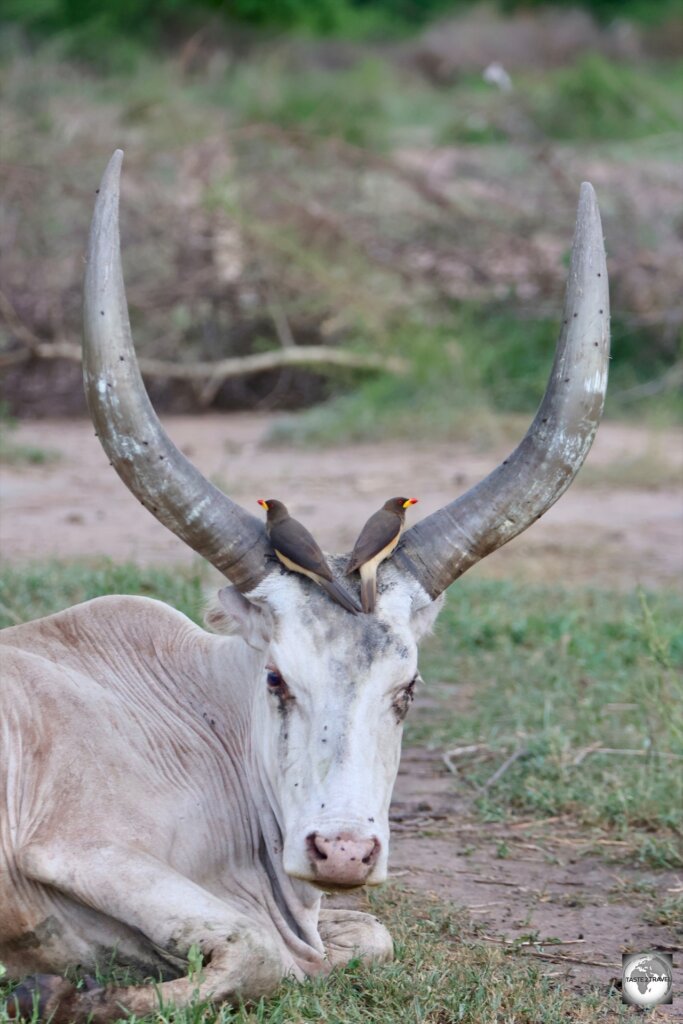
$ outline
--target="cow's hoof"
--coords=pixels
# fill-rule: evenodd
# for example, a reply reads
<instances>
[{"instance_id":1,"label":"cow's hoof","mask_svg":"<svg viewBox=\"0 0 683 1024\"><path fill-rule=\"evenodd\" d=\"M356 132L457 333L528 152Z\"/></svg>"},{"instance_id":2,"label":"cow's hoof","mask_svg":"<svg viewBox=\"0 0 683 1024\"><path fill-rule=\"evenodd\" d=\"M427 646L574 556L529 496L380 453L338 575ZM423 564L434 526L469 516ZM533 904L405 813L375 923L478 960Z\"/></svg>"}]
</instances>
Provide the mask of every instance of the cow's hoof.
<instances>
[{"instance_id":1,"label":"cow's hoof","mask_svg":"<svg viewBox=\"0 0 683 1024\"><path fill-rule=\"evenodd\" d=\"M393 942L390 934L386 927L372 915L357 911L342 909L325 909L320 912L319 923L319 931L325 947L329 963L334 967L342 966L357 957L366 962L375 963L387 962L393 960Z\"/></svg>"},{"instance_id":2,"label":"cow's hoof","mask_svg":"<svg viewBox=\"0 0 683 1024\"><path fill-rule=\"evenodd\" d=\"M65 997L72 997L75 991L75 986L61 976L45 974L32 976L25 979L10 995L7 1002L7 1009L11 1019L42 1020L52 1015ZM53 1020L59 1019L53 1016Z\"/></svg>"}]
</instances>

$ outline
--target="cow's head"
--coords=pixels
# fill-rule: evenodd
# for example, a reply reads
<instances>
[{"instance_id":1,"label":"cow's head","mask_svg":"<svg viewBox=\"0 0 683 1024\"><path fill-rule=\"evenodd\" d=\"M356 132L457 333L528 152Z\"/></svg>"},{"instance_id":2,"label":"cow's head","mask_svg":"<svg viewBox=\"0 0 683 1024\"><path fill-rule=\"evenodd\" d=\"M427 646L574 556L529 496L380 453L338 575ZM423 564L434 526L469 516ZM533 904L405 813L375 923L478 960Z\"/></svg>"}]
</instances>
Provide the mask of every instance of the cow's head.
<instances>
[{"instance_id":1,"label":"cow's head","mask_svg":"<svg viewBox=\"0 0 683 1024\"><path fill-rule=\"evenodd\" d=\"M287 572L274 560L263 525L204 478L175 447L161 427L144 390L132 344L120 262L118 220L119 179L122 153L113 155L100 187L91 230L85 286L84 329L84 372L87 398L97 433L114 467L131 491L164 524L223 573L233 584L220 595L223 608L258 654L260 679L255 680L253 728L258 731L258 771L282 831L284 869L291 875L330 889L381 881L386 874L389 802L398 767L402 726L417 681L417 643L435 620L444 590L473 564L523 531L555 502L571 482L588 452L601 415L606 386L609 345L607 276L599 213L591 185L582 186L562 329L547 390L533 423L515 451L480 484L407 531L393 557L379 568L377 609L370 615L350 615L309 580ZM339 574L344 561L331 559Z\"/></svg>"},{"instance_id":2,"label":"cow's head","mask_svg":"<svg viewBox=\"0 0 683 1024\"><path fill-rule=\"evenodd\" d=\"M432 600L418 584L387 567L374 615L350 615L308 579L276 568L247 597L233 587L224 588L206 616L213 628L237 631L262 655L254 687L253 748L259 779L278 820L283 839L283 862L286 873L328 889L378 883L386 878L389 834L389 803L398 768L403 724L418 686L418 642L434 622L442 599Z\"/></svg>"}]
</instances>

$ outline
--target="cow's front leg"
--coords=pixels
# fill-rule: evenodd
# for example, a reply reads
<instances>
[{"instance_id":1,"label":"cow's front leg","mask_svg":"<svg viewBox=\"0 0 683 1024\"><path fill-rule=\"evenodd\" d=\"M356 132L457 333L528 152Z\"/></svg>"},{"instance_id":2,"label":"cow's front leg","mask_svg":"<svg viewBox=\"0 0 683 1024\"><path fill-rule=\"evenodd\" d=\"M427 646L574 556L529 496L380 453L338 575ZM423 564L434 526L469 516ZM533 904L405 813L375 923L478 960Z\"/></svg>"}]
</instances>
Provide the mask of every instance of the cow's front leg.
<instances>
[{"instance_id":1,"label":"cow's front leg","mask_svg":"<svg viewBox=\"0 0 683 1024\"><path fill-rule=\"evenodd\" d=\"M387 928L373 915L357 911L341 909L325 909L320 912L319 931L326 950L329 963L333 966L343 966L356 956L367 962L381 963L393 960L393 941Z\"/></svg>"},{"instance_id":2,"label":"cow's front leg","mask_svg":"<svg viewBox=\"0 0 683 1024\"><path fill-rule=\"evenodd\" d=\"M273 935L220 899L150 855L127 848L111 846L72 847L63 843L46 846L34 844L22 851L19 860L20 869L31 879L54 887L79 902L136 929L171 957L186 961L192 945L200 949L205 963L198 979L183 978L151 986L104 987L77 991L62 984L47 992L41 1012L58 1024L88 1019L97 1024L119 1018L122 1010L142 1016L157 1010L160 1003L182 1007L195 998L219 1001L255 997L271 992L291 968Z\"/></svg>"}]
</instances>

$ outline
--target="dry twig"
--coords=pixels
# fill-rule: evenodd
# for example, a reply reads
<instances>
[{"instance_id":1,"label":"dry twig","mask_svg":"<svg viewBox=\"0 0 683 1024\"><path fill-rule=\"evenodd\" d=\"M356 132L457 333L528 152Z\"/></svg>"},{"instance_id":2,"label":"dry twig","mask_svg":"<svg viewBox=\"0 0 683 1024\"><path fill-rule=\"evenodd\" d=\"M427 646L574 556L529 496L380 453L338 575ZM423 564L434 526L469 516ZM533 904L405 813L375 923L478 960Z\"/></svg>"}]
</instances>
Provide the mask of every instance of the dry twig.
<instances>
[{"instance_id":1,"label":"dry twig","mask_svg":"<svg viewBox=\"0 0 683 1024\"><path fill-rule=\"evenodd\" d=\"M526 755L528 751L526 747L519 748L509 756L481 787L481 791L486 791L498 782L516 761Z\"/></svg>"},{"instance_id":2,"label":"dry twig","mask_svg":"<svg viewBox=\"0 0 683 1024\"><path fill-rule=\"evenodd\" d=\"M573 767L578 767L587 757L598 754L605 755L630 756L640 756L644 757L655 756L670 760L683 760L683 755L661 751L654 749L635 749L607 748L596 745L592 745L579 752L574 759L572 763Z\"/></svg>"}]
</instances>

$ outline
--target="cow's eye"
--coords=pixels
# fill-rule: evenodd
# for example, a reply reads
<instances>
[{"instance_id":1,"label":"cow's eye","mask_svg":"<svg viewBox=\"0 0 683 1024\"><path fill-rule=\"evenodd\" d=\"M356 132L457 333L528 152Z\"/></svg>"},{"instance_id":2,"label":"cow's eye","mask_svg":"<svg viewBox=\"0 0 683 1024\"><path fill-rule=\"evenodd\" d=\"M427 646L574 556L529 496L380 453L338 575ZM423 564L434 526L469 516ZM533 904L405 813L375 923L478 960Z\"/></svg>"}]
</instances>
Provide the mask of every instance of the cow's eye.
<instances>
[{"instance_id":1,"label":"cow's eye","mask_svg":"<svg viewBox=\"0 0 683 1024\"><path fill-rule=\"evenodd\" d=\"M268 687L270 690L277 691L281 689L284 685L284 680L280 673L276 670L268 669L266 678Z\"/></svg>"}]
</instances>

